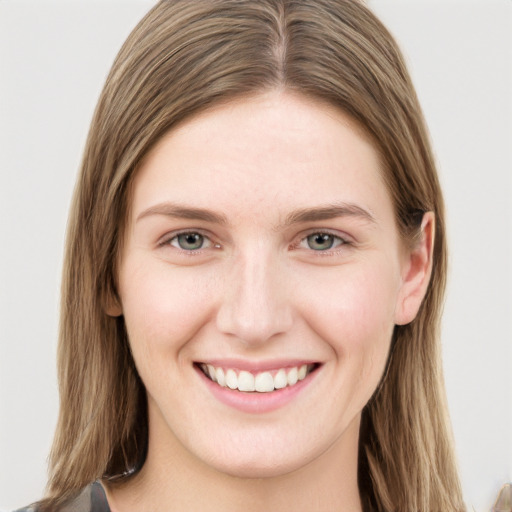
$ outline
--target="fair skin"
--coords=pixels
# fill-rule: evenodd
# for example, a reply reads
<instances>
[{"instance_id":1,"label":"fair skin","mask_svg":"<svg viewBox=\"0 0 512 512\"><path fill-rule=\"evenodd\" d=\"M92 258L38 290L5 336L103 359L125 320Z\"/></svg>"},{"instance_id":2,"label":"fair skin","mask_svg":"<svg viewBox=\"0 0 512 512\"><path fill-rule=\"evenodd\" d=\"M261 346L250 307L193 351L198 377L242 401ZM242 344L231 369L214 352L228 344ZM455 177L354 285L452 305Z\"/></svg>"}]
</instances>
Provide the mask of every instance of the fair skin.
<instances>
[{"instance_id":1,"label":"fair skin","mask_svg":"<svg viewBox=\"0 0 512 512\"><path fill-rule=\"evenodd\" d=\"M424 215L421 241L411 251L398 235L391 199L383 181L378 154L368 139L345 114L325 104L284 91L273 91L219 106L195 116L169 132L145 158L135 178L118 279L120 304L110 306L109 315L124 315L134 359L147 390L149 417L149 450L143 469L123 487L110 486L106 492L113 512L190 511L361 511L357 480L357 455L361 412L383 376L394 325L409 323L417 313L430 277L433 231L433 214ZM233 388L221 385L229 372ZM257 385L259 392L238 389Z\"/></svg>"}]
</instances>

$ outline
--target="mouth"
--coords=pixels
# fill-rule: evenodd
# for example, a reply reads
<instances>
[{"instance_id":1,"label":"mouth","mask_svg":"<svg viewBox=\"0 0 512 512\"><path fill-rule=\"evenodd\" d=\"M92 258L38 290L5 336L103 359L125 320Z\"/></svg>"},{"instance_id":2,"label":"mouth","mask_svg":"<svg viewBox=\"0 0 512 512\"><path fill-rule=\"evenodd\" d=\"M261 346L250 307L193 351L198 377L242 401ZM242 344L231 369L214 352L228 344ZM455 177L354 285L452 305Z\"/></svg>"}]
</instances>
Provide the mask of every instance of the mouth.
<instances>
[{"instance_id":1,"label":"mouth","mask_svg":"<svg viewBox=\"0 0 512 512\"><path fill-rule=\"evenodd\" d=\"M255 372L233 368L217 366L207 363L195 363L196 367L211 381L215 383L220 387L229 389L245 393L270 393L287 388L293 387L305 379L321 365L318 363L306 363L295 366L278 368Z\"/></svg>"}]
</instances>

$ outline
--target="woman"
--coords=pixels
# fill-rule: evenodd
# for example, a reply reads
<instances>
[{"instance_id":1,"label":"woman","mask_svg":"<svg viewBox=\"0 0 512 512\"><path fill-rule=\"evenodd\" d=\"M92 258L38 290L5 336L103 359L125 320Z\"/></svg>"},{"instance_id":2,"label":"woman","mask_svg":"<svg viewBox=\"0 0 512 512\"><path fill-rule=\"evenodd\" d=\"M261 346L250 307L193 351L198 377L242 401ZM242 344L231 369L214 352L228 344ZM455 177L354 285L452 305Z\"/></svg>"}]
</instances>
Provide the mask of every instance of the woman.
<instances>
[{"instance_id":1,"label":"woman","mask_svg":"<svg viewBox=\"0 0 512 512\"><path fill-rule=\"evenodd\" d=\"M443 202L420 108L400 54L390 34L364 6L352 0L290 1L160 1L132 32L114 63L93 119L70 220L64 276L59 356L61 410L51 457L48 493L37 510L275 510L463 511L446 411L437 337L446 270Z\"/></svg>"}]
</instances>

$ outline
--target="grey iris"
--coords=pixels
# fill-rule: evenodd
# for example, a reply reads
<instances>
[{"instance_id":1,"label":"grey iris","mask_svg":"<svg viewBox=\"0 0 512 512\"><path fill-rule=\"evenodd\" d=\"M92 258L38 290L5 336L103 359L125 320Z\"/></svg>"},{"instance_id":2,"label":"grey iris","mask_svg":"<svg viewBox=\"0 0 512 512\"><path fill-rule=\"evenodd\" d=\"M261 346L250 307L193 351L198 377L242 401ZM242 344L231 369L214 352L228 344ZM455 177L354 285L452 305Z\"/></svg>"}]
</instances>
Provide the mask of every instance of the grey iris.
<instances>
[{"instance_id":1,"label":"grey iris","mask_svg":"<svg viewBox=\"0 0 512 512\"><path fill-rule=\"evenodd\" d=\"M309 248L318 251L331 249L334 244L334 236L329 234L323 233L315 233L307 237L307 241Z\"/></svg>"},{"instance_id":2,"label":"grey iris","mask_svg":"<svg viewBox=\"0 0 512 512\"><path fill-rule=\"evenodd\" d=\"M196 233L185 233L178 235L177 239L179 245L181 249L186 250L196 250L200 249L203 245L204 241L204 237L200 234Z\"/></svg>"}]
</instances>

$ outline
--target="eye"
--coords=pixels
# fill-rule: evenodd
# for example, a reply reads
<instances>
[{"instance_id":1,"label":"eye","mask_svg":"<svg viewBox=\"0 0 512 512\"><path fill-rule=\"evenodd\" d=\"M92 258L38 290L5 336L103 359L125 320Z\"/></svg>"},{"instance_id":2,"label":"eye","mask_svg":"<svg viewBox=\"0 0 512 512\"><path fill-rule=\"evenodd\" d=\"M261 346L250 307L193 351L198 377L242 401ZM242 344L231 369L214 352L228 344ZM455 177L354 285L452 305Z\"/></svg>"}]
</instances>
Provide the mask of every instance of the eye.
<instances>
[{"instance_id":1,"label":"eye","mask_svg":"<svg viewBox=\"0 0 512 512\"><path fill-rule=\"evenodd\" d=\"M185 251L195 251L209 247L213 245L211 241L205 236L199 233L195 232L185 232L177 235L170 239L168 243L172 246Z\"/></svg>"},{"instance_id":2,"label":"eye","mask_svg":"<svg viewBox=\"0 0 512 512\"><path fill-rule=\"evenodd\" d=\"M321 232L317 232L309 235L302 240L300 245L304 248L304 246L315 251L327 251L334 248L347 243L345 240L338 236L328 233Z\"/></svg>"}]
</instances>

